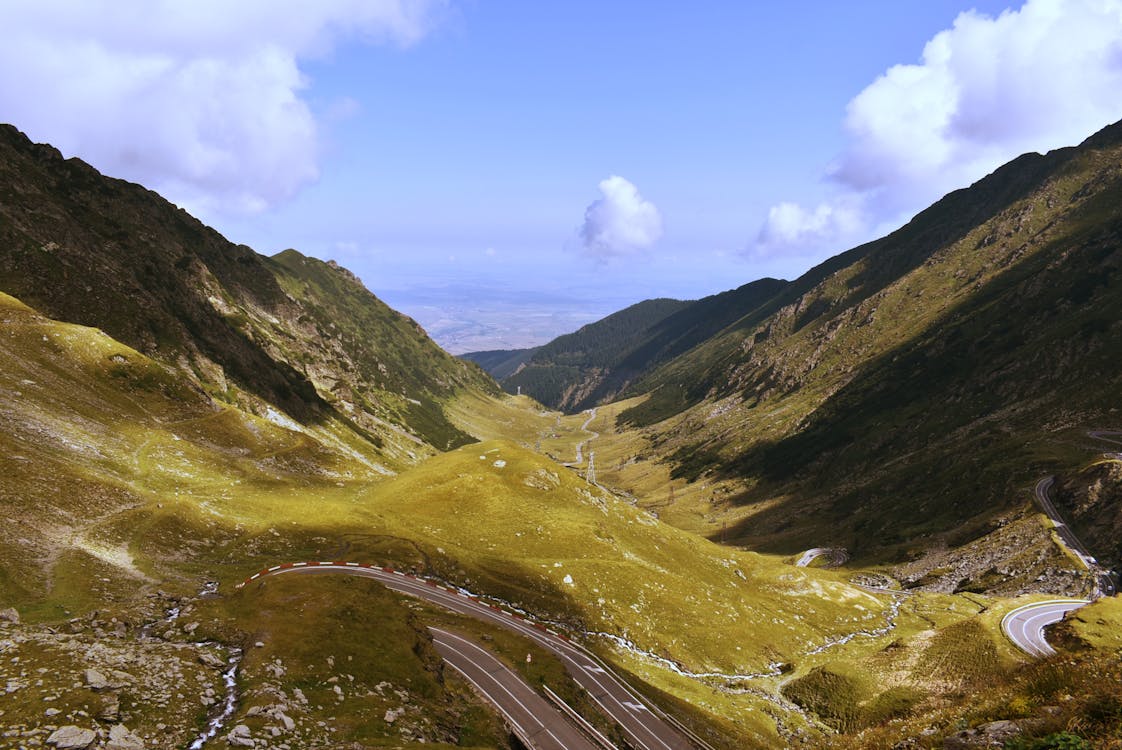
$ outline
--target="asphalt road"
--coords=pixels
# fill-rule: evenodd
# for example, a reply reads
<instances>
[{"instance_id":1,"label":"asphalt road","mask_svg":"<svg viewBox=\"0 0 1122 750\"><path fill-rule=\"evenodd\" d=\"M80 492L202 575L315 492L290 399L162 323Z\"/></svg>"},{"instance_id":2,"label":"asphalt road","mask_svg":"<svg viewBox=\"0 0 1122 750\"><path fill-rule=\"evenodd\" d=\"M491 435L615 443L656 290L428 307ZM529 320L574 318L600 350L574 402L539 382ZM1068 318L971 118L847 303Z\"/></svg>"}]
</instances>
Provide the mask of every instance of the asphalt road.
<instances>
[{"instance_id":1,"label":"asphalt road","mask_svg":"<svg viewBox=\"0 0 1122 750\"><path fill-rule=\"evenodd\" d=\"M1088 432L1089 436L1096 439L1117 444L1122 445L1122 431L1114 430L1096 430Z\"/></svg>"},{"instance_id":2,"label":"asphalt road","mask_svg":"<svg viewBox=\"0 0 1122 750\"><path fill-rule=\"evenodd\" d=\"M349 562L330 562L290 563L273 567L255 574L245 581L239 587L265 576L292 573L312 574L339 573L373 578L393 590L420 598L448 609L510 630L530 639L559 658L575 682L579 684L609 717L621 727L631 745L638 750L695 750L701 743L693 742L660 711L642 698L609 670L599 659L558 633L453 590L389 569Z\"/></svg>"},{"instance_id":3,"label":"asphalt road","mask_svg":"<svg viewBox=\"0 0 1122 750\"><path fill-rule=\"evenodd\" d=\"M523 743L533 750L600 750L572 726L561 713L540 696L518 675L503 664L492 654L474 642L452 632L430 627L434 645L446 663L458 672L475 687L482 696L496 707Z\"/></svg>"},{"instance_id":4,"label":"asphalt road","mask_svg":"<svg viewBox=\"0 0 1122 750\"><path fill-rule=\"evenodd\" d=\"M583 462L583 446L592 440L599 437L599 433L594 432L587 429L589 424L596 418L596 407L586 411L589 415L588 419L583 423L580 429L585 432L589 432L591 436L577 443L575 461L571 463L564 463L563 465L568 467L577 466Z\"/></svg>"},{"instance_id":5,"label":"asphalt road","mask_svg":"<svg viewBox=\"0 0 1122 750\"><path fill-rule=\"evenodd\" d=\"M1050 490L1054 482L1054 477L1049 476L1042 479L1035 485L1034 496L1037 504L1053 523L1061 540L1084 564L1093 575L1099 592L1106 595L1113 595L1115 591L1115 584L1113 578L1097 561L1089 552L1065 521L1053 504L1050 497Z\"/></svg>"},{"instance_id":6,"label":"asphalt road","mask_svg":"<svg viewBox=\"0 0 1122 750\"><path fill-rule=\"evenodd\" d=\"M844 549L838 548L813 548L805 551L795 564L798 567L807 567L816 557L831 555L831 567L836 567L845 563L848 559L848 555Z\"/></svg>"},{"instance_id":7,"label":"asphalt road","mask_svg":"<svg viewBox=\"0 0 1122 750\"><path fill-rule=\"evenodd\" d=\"M1086 605L1090 601L1075 599L1062 599L1037 602L1024 605L1007 613L1001 623L1002 629L1014 644L1032 656L1045 657L1057 653L1045 640L1043 631L1046 626L1059 622L1066 613Z\"/></svg>"}]
</instances>

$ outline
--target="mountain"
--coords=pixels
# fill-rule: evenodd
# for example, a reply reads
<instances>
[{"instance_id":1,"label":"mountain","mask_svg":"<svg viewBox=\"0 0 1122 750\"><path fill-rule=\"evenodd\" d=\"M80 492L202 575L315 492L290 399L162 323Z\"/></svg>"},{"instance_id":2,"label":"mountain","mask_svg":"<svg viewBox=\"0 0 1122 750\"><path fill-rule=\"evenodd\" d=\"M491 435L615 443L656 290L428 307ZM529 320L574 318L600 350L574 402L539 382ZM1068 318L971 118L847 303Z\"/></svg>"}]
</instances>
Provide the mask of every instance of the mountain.
<instances>
[{"instance_id":1,"label":"mountain","mask_svg":"<svg viewBox=\"0 0 1122 750\"><path fill-rule=\"evenodd\" d=\"M738 288L696 301L683 302L658 298L638 303L529 352L529 356L500 358L463 355L480 363L512 394L518 390L553 408L574 412L609 401L629 392L633 383L647 375L658 366L692 348L741 318L784 288L787 282L773 279L761 279ZM504 374L512 362L525 360L510 374Z\"/></svg>"},{"instance_id":2,"label":"mountain","mask_svg":"<svg viewBox=\"0 0 1122 750\"><path fill-rule=\"evenodd\" d=\"M902 562L944 544L956 549L996 531L1031 500L1031 484L1044 473L1070 471L1087 455L1071 448L1072 431L1115 425L1122 348L1122 126L1116 123L1073 148L1019 157L968 188L950 194L889 236L846 252L813 269L727 329L641 378L631 388L649 397L619 412L619 429L643 429L657 457L671 462L675 478L730 483L729 498L744 520L725 535L753 548L789 552L823 544L843 546L867 561ZM974 571L946 570L940 586L977 585Z\"/></svg>"},{"instance_id":3,"label":"mountain","mask_svg":"<svg viewBox=\"0 0 1122 750\"><path fill-rule=\"evenodd\" d=\"M393 467L414 462L423 454L454 447L472 440L445 419L440 403L462 388L495 389L485 374L441 351L414 322L385 306L345 269L288 251L267 259L247 247L233 244L183 211L141 186L105 177L79 159L65 159L51 146L35 145L12 126L1 126L0 135L0 289L52 317L101 329L116 339L180 371L215 400L242 405L262 415L273 409L304 425L340 423L377 448L381 459Z\"/></svg>"},{"instance_id":4,"label":"mountain","mask_svg":"<svg viewBox=\"0 0 1122 750\"><path fill-rule=\"evenodd\" d=\"M458 355L463 359L476 363L495 379L500 381L512 375L527 363L538 350L538 346L533 348L509 350L496 350L473 352Z\"/></svg>"},{"instance_id":5,"label":"mountain","mask_svg":"<svg viewBox=\"0 0 1122 750\"><path fill-rule=\"evenodd\" d=\"M1032 663L999 629L1023 593L1078 593L1086 578L1027 501L1038 477L1056 473L1055 498L1090 544L1116 548L1119 490L1117 413L1122 137L1116 126L1076 149L1021 160L926 212L897 234L845 254L792 283L766 280L697 302L652 301L554 350L577 364L571 387L629 395L588 415L562 415L500 392L476 365L449 357L342 268L287 250L269 259L230 243L141 187L111 180L7 128L0 139L0 289L0 317L0 634L6 695L0 729L30 746L68 732L92 746L186 746L217 721L217 744L307 747L519 747L501 718L439 657L429 628L451 629L495 653L533 687L547 685L618 746L628 741L551 654L509 631L432 604L470 595L565 636L595 652L652 705L718 748L939 746L1012 725L1040 748L1080 734L1099 745L1116 739L1122 681L1117 654L1122 610L1111 597L1083 609L1050 635L1064 656ZM366 562L427 577L430 604L404 598L365 578L326 574L316 561ZM794 551L826 544L848 547L853 557L839 569L797 566ZM265 575L297 562L317 575Z\"/></svg>"},{"instance_id":6,"label":"mountain","mask_svg":"<svg viewBox=\"0 0 1122 750\"><path fill-rule=\"evenodd\" d=\"M668 315L684 307L687 303L669 299L654 299L637 303L594 323L584 326L574 333L562 336L538 348L524 365L502 381L503 388L513 394L520 386L522 391L548 406L572 412L581 410L587 402L595 403L598 395L613 394L619 390L612 385L623 375L616 370L622 354L641 344L645 331Z\"/></svg>"}]
</instances>

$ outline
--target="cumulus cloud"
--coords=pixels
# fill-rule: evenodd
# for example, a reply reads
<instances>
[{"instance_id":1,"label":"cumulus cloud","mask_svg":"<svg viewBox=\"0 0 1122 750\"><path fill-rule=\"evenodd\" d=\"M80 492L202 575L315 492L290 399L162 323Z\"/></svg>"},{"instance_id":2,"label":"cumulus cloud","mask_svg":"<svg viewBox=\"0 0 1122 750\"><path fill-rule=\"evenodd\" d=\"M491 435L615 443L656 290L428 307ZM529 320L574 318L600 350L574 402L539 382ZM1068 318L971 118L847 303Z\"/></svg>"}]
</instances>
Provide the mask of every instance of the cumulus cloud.
<instances>
[{"instance_id":1,"label":"cumulus cloud","mask_svg":"<svg viewBox=\"0 0 1122 750\"><path fill-rule=\"evenodd\" d=\"M648 248L660 238L662 233L662 222L660 214L656 206L642 197L635 185L620 176L610 176L598 184L602 197L589 205L585 212L584 221L579 231L581 240L586 251L601 258L629 254Z\"/></svg>"},{"instance_id":2,"label":"cumulus cloud","mask_svg":"<svg viewBox=\"0 0 1122 750\"><path fill-rule=\"evenodd\" d=\"M289 197L317 176L317 118L302 95L310 83L300 70L299 61L326 54L343 39L410 45L423 36L440 8L437 0L243 0L199 0L187 3L170 0L11 0L5 3L3 42L0 46L0 118L113 175L138 181L193 209L237 213L256 212Z\"/></svg>"},{"instance_id":3,"label":"cumulus cloud","mask_svg":"<svg viewBox=\"0 0 1122 750\"><path fill-rule=\"evenodd\" d=\"M770 208L766 222L760 232L753 255L763 256L790 248L815 248L826 242L844 241L859 236L865 225L859 202L841 197L834 202L822 202L812 210L792 202L782 202Z\"/></svg>"},{"instance_id":4,"label":"cumulus cloud","mask_svg":"<svg viewBox=\"0 0 1122 750\"><path fill-rule=\"evenodd\" d=\"M951 190L968 185L1019 154L1075 144L1122 115L1122 0L1029 0L1018 10L1009 10L994 18L972 11L959 14L952 27L937 34L925 45L919 64L894 65L849 102L844 124L849 144L826 175L836 191L832 199L812 210L785 203L772 209L753 249L760 254L834 252L898 224Z\"/></svg>"}]
</instances>

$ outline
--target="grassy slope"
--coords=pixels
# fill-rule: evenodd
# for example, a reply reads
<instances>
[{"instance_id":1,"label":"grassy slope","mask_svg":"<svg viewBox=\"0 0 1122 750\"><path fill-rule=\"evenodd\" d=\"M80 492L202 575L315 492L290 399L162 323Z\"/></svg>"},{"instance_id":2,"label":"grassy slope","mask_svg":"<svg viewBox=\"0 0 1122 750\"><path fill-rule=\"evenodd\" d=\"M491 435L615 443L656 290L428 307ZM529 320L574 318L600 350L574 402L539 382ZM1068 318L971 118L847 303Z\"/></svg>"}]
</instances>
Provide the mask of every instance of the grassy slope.
<instances>
[{"instance_id":1,"label":"grassy slope","mask_svg":"<svg viewBox=\"0 0 1122 750\"><path fill-rule=\"evenodd\" d=\"M780 661L794 665L786 676L747 680L682 677L653 660L593 638L590 643L657 693L724 746L775 746L784 731L818 737L817 725L779 697L780 684L840 662L862 664L861 716L882 716L907 687L944 701L950 688L907 665L937 658L944 664L969 664L978 639L938 635L957 623L976 622L989 639L1004 605L970 597L910 596L892 632L812 654L807 650L856 628L880 627L887 602L846 585L839 573L794 568L782 559L730 550L659 522L648 513L580 480L570 471L515 443L493 440L455 450L389 479L317 440L231 408L217 410L182 377L92 329L56 323L4 296L2 329L7 338L0 387L21 396L4 401L4 512L10 519L0 545L5 602L16 604L26 619L53 622L94 609L111 612L134 629L155 615L148 594L158 587L188 594L204 579L220 580L223 592L253 569L282 560L342 557L383 562L442 576L577 627L616 633L693 671L754 672ZM418 620L366 583L314 578L274 582L190 607L182 617L231 642L267 644L248 653L243 682L249 697L238 716L256 730L267 721L245 712L299 686L311 700L290 712L304 734L312 738L322 720L347 736L374 746L406 724L386 725L383 708L398 706L397 692L376 688L384 680L409 693L411 731L432 741L491 744L495 725L455 686L435 681ZM449 410L482 437L507 432L528 446L547 430L557 452L570 452L581 431L523 398L490 399L472 394ZM303 640L302 628L330 631L360 620L370 637ZM154 703L129 719L147 732L166 717L167 708ZM991 663L1001 674L1018 660L999 640ZM48 651L22 651L27 664L56 659ZM342 702L332 699L331 676L346 680ZM378 651L394 657L370 661L368 650L379 642ZM348 655L361 666L341 668ZM889 672L900 676L875 689ZM277 657L285 673L273 674Z\"/></svg>"},{"instance_id":2,"label":"grassy slope","mask_svg":"<svg viewBox=\"0 0 1122 750\"><path fill-rule=\"evenodd\" d=\"M903 553L919 537L958 529L960 541L992 529L995 515L1024 503L1025 489L1037 475L1080 461L1058 429L1108 422L1117 384L1120 232L1119 125L1075 149L1019 159L969 189L949 196L894 235L836 259L785 290L777 301L656 374L646 385L656 388L650 398L620 415L626 425L649 425L648 453L671 460L680 479L733 480L742 487L738 501L753 521L734 532L746 544L789 553L827 539L883 560ZM706 401L680 412L698 398Z\"/></svg>"},{"instance_id":3,"label":"grassy slope","mask_svg":"<svg viewBox=\"0 0 1122 750\"><path fill-rule=\"evenodd\" d=\"M495 390L495 384L479 369L446 355L411 321L383 305L346 270L287 251L270 260L230 241L141 186L105 177L77 159L65 160L50 146L34 145L9 125L0 128L0 287L55 318L100 328L118 340L180 372L215 399L263 415L275 410L309 427L341 426L353 433L345 442L368 444L386 469L409 465L436 451L471 440L446 421L441 403L460 389Z\"/></svg>"},{"instance_id":4,"label":"grassy slope","mask_svg":"<svg viewBox=\"0 0 1122 750\"><path fill-rule=\"evenodd\" d=\"M448 422L441 405L452 395L462 390L497 391L496 385L476 368L450 356L434 345L417 323L388 307L367 290L357 278L339 266L303 256L295 250L287 250L266 260L284 291L301 302L300 316L274 328L277 336L285 341L286 359L304 368L321 393L330 393L346 414L361 421L364 414L375 415L388 423L404 426L440 451L468 443L473 439Z\"/></svg>"}]
</instances>

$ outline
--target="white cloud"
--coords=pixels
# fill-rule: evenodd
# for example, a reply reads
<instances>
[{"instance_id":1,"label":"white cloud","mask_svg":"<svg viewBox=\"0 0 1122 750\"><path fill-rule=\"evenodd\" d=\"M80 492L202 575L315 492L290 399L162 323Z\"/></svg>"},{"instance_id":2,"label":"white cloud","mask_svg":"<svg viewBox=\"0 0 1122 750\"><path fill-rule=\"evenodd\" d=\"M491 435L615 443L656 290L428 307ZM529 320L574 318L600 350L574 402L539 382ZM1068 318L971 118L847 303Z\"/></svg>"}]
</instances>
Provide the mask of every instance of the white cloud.
<instances>
[{"instance_id":1,"label":"white cloud","mask_svg":"<svg viewBox=\"0 0 1122 750\"><path fill-rule=\"evenodd\" d=\"M1020 10L1004 12L995 18L970 11L960 14L950 29L938 33L926 44L919 64L892 66L849 103L845 120L848 145L828 174L837 192L832 199L812 210L785 203L772 209L752 251L758 254L787 253L805 255L834 252L895 226L951 190L968 185L1019 154L1075 144L1102 127L1122 117L1122 0L1028 0ZM859 219L859 225L839 220L843 215Z\"/></svg>"},{"instance_id":2,"label":"white cloud","mask_svg":"<svg viewBox=\"0 0 1122 750\"><path fill-rule=\"evenodd\" d=\"M438 0L259 0L178 2L174 0L9 0L5 5L0 50L0 119L87 161L108 174L138 181L193 209L238 213L258 211L286 198L317 177L318 138L316 117L301 94L309 85L297 61L327 54L336 43L347 38L407 45L419 40L432 23Z\"/></svg>"},{"instance_id":3,"label":"white cloud","mask_svg":"<svg viewBox=\"0 0 1122 750\"><path fill-rule=\"evenodd\" d=\"M585 250L601 258L629 254L648 248L662 236L662 222L660 214L655 205L642 197L635 185L620 176L611 176L598 184L603 197L590 204L585 211L584 222L579 231Z\"/></svg>"},{"instance_id":4,"label":"white cloud","mask_svg":"<svg viewBox=\"0 0 1122 750\"><path fill-rule=\"evenodd\" d=\"M864 226L864 221L856 201L839 200L834 203L820 203L813 211L791 202L782 202L770 208L767 220L751 253L759 258L790 248L816 247L829 242L844 242L859 236Z\"/></svg>"}]
</instances>

